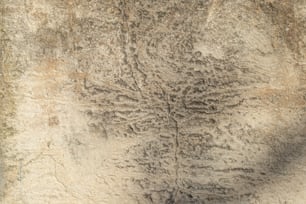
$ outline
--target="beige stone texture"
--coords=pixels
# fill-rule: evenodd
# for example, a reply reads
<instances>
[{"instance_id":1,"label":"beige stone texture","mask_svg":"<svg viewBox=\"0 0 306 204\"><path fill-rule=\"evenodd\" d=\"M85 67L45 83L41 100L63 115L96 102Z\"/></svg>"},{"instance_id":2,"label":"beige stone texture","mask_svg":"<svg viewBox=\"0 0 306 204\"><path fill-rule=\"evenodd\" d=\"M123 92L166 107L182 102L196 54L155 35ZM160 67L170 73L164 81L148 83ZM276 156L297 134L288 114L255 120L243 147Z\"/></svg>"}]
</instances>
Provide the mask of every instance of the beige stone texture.
<instances>
[{"instance_id":1,"label":"beige stone texture","mask_svg":"<svg viewBox=\"0 0 306 204\"><path fill-rule=\"evenodd\" d=\"M0 203L7 204L221 204L306 204L306 0L0 0L0 10Z\"/></svg>"}]
</instances>

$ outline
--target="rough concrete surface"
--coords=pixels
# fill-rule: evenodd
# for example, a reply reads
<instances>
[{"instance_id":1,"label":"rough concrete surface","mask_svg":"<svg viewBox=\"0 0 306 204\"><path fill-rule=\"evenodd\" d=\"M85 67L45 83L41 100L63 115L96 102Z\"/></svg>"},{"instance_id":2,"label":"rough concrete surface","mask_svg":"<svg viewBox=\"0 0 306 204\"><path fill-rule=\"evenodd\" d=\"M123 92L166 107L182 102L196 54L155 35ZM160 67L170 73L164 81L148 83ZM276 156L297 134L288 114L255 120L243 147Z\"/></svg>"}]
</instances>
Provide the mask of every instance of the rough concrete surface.
<instances>
[{"instance_id":1,"label":"rough concrete surface","mask_svg":"<svg viewBox=\"0 0 306 204\"><path fill-rule=\"evenodd\" d=\"M161 204L306 204L306 0L0 0L0 33L0 204L144 204L148 203Z\"/></svg>"}]
</instances>

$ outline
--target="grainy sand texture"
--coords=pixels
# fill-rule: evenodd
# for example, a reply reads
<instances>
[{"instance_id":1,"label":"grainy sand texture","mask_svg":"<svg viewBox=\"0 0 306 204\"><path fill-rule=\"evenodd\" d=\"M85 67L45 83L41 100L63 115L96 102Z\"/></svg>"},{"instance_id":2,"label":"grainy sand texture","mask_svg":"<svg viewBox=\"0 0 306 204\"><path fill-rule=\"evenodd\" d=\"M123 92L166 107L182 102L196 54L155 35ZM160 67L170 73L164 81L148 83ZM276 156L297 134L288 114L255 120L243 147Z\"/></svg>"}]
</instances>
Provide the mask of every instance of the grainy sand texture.
<instances>
[{"instance_id":1,"label":"grainy sand texture","mask_svg":"<svg viewBox=\"0 0 306 204\"><path fill-rule=\"evenodd\" d=\"M0 204L306 204L306 0L0 0Z\"/></svg>"}]
</instances>

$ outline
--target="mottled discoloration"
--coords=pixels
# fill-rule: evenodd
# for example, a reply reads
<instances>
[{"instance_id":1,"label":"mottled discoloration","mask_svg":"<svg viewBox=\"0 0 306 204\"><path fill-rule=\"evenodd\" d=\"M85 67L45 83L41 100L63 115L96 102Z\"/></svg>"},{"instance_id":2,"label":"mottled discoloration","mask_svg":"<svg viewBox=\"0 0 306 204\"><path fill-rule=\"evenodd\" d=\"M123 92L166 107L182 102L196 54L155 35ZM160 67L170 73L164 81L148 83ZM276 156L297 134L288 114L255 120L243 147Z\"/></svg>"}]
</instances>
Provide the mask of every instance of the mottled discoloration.
<instances>
[{"instance_id":1,"label":"mottled discoloration","mask_svg":"<svg viewBox=\"0 0 306 204\"><path fill-rule=\"evenodd\" d=\"M0 83L0 202L3 202L4 198L16 183L15 177L17 173L17 168L16 163L12 161L16 159L15 155L10 152L12 145L7 142L16 134L16 130L14 127L14 119L16 111L16 98L15 94L16 90L16 85L15 80L19 77L18 71L14 65L14 60L10 59L12 55L12 50L10 46L10 39L9 34L6 30L7 26L5 18L5 14L9 12L4 3L1 2L0 7L1 11L0 20Z\"/></svg>"},{"instance_id":2,"label":"mottled discoloration","mask_svg":"<svg viewBox=\"0 0 306 204\"><path fill-rule=\"evenodd\" d=\"M287 1L265 0L191 0L187 1L137 0L89 0L15 1L5 0L1 5L4 11L1 17L6 20L1 35L2 50L1 55L2 68L0 116L2 137L1 142L4 185L2 198L4 203L203 203L213 204L260 203L303 203L306 199L303 192L306 188L305 177L305 145L306 69L305 65L306 37L306 2L302 0Z\"/></svg>"}]
</instances>

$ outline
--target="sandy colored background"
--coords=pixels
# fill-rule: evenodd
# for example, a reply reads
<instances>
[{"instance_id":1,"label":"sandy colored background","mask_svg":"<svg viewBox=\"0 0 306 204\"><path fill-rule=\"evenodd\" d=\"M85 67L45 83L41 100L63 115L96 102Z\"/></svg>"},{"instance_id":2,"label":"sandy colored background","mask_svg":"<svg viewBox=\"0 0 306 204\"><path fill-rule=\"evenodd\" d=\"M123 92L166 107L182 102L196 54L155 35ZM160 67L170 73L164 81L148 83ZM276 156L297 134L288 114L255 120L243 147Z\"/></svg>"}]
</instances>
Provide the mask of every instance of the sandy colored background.
<instances>
[{"instance_id":1,"label":"sandy colored background","mask_svg":"<svg viewBox=\"0 0 306 204\"><path fill-rule=\"evenodd\" d=\"M0 79L0 204L144 204L149 203L164 204L306 204L306 0L36 0L1 0L0 31Z\"/></svg>"}]
</instances>

